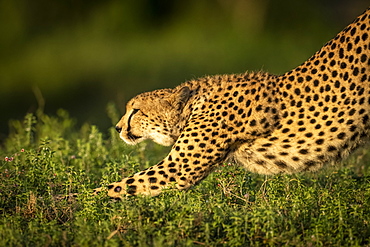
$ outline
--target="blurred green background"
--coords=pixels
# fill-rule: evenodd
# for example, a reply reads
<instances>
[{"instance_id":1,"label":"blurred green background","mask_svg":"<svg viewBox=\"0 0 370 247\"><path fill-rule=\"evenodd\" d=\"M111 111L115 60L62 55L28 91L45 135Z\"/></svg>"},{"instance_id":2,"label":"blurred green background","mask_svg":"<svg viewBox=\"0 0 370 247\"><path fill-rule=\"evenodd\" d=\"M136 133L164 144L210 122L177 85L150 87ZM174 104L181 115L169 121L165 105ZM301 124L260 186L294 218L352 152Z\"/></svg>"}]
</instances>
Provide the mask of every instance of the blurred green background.
<instances>
[{"instance_id":1,"label":"blurred green background","mask_svg":"<svg viewBox=\"0 0 370 247\"><path fill-rule=\"evenodd\" d=\"M47 113L54 114L57 109L64 108L80 123L87 121L100 127L103 131L112 125L106 114L105 108L108 102L114 102L123 114L126 101L140 92L177 85L185 81L206 75L243 72L247 70L265 70L272 73L283 73L300 64L368 7L369 0L289 0L283 1L261 0L190 0L183 1L169 0L101 0L91 1L81 0L61 0L57 1L43 0L0 0L0 139L5 138L8 130L8 119L21 118L28 112L33 112L40 107Z\"/></svg>"}]
</instances>

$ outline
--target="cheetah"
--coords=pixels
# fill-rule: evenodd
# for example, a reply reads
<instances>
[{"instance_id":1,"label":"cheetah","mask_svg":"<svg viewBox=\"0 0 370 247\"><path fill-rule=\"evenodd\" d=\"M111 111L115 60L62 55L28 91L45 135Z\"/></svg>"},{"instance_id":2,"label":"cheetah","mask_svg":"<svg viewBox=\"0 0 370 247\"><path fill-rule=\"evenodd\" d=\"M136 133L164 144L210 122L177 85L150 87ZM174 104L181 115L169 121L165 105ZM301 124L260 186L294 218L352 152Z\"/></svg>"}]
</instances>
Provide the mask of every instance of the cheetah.
<instances>
[{"instance_id":1,"label":"cheetah","mask_svg":"<svg viewBox=\"0 0 370 247\"><path fill-rule=\"evenodd\" d=\"M229 159L241 164L249 171L267 175L284 173L289 174L320 169L324 164L335 162L345 157L358 146L366 141L370 134L370 7L367 10L304 63L283 75L274 75L262 72L211 76L188 81L172 89L164 89L143 93L133 98L127 103L125 115L121 118L116 127L121 139L132 146L146 139L150 139L161 145L172 147L168 155L157 164L122 180L108 185L108 196L119 199L126 195L145 195L156 196L166 188L187 189L197 184L221 163ZM99 187L94 193L101 192Z\"/></svg>"}]
</instances>

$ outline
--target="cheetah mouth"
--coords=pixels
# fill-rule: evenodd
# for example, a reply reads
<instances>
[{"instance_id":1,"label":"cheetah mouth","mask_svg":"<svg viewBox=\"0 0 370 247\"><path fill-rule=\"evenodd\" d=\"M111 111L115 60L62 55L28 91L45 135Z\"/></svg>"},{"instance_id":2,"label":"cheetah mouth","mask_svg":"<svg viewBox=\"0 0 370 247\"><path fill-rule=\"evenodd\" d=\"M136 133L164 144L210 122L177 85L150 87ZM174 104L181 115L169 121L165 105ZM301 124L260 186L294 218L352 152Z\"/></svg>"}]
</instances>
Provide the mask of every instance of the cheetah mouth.
<instances>
[{"instance_id":1,"label":"cheetah mouth","mask_svg":"<svg viewBox=\"0 0 370 247\"><path fill-rule=\"evenodd\" d=\"M142 138L141 136L137 136L129 132L127 134L127 140L128 140L133 143L138 142L136 141Z\"/></svg>"},{"instance_id":2,"label":"cheetah mouth","mask_svg":"<svg viewBox=\"0 0 370 247\"><path fill-rule=\"evenodd\" d=\"M143 138L138 136L132 135L121 135L120 137L126 144L131 145L135 145L140 142Z\"/></svg>"}]
</instances>

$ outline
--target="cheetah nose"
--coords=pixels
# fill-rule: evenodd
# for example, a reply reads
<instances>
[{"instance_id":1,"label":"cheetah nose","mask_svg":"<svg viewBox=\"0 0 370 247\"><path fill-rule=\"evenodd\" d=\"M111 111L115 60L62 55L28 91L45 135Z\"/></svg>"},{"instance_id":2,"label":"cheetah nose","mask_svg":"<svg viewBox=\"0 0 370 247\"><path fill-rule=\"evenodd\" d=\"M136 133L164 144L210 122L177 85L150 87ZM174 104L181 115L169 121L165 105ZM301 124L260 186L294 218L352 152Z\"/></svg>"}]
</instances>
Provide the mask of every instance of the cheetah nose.
<instances>
[{"instance_id":1,"label":"cheetah nose","mask_svg":"<svg viewBox=\"0 0 370 247\"><path fill-rule=\"evenodd\" d=\"M116 126L115 128L119 134L120 133L121 133L122 128L118 126Z\"/></svg>"}]
</instances>

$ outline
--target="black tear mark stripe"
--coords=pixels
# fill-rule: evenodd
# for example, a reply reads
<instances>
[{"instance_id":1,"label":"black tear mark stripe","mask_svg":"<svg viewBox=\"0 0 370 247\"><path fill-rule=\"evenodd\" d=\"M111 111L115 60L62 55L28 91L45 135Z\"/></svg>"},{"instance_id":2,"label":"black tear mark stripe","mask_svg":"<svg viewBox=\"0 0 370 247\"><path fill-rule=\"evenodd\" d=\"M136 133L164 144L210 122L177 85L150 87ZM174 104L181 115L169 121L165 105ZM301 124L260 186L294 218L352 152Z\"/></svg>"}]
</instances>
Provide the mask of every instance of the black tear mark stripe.
<instances>
[{"instance_id":1,"label":"black tear mark stripe","mask_svg":"<svg viewBox=\"0 0 370 247\"><path fill-rule=\"evenodd\" d=\"M131 128L130 121L131 123L131 119L134 115L135 114L140 110L138 109L133 109L133 110L131 114L128 119L128 123L127 132L130 132Z\"/></svg>"},{"instance_id":2,"label":"black tear mark stripe","mask_svg":"<svg viewBox=\"0 0 370 247\"><path fill-rule=\"evenodd\" d=\"M141 137L137 136L136 136L131 133L130 134L131 127L131 123L130 125L131 119L139 110L140 109L133 109L132 113L131 114L128 119L128 123L127 126L128 124L127 130L128 136L132 138L133 139L137 139Z\"/></svg>"}]
</instances>

